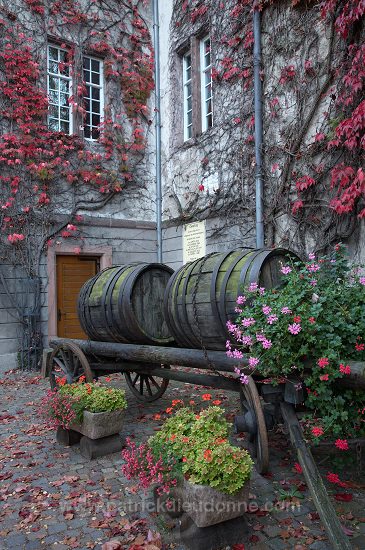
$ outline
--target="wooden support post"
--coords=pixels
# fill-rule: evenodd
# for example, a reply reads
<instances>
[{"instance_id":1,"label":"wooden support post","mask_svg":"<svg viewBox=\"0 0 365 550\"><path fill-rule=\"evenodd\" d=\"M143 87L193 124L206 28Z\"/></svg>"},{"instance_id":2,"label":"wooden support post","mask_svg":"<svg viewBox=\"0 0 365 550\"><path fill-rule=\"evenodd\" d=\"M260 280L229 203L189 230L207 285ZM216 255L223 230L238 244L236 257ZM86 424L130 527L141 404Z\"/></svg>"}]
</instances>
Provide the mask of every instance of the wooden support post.
<instances>
[{"instance_id":1,"label":"wooden support post","mask_svg":"<svg viewBox=\"0 0 365 550\"><path fill-rule=\"evenodd\" d=\"M351 550L352 546L343 531L323 482L322 478L311 453L303 437L302 431L294 410L294 407L284 402L280 405L283 418L289 430L290 438L293 446L297 453L299 462L303 470L304 476L317 510L334 550Z\"/></svg>"},{"instance_id":2,"label":"wooden support post","mask_svg":"<svg viewBox=\"0 0 365 550\"><path fill-rule=\"evenodd\" d=\"M43 349L41 368L41 374L42 378L47 378L49 377L48 366L48 360L53 350L52 348L47 348Z\"/></svg>"},{"instance_id":3,"label":"wooden support post","mask_svg":"<svg viewBox=\"0 0 365 550\"><path fill-rule=\"evenodd\" d=\"M61 445L66 446L72 446L79 443L82 436L80 433L70 429L66 429L59 427L57 429L56 438L57 442Z\"/></svg>"}]
</instances>

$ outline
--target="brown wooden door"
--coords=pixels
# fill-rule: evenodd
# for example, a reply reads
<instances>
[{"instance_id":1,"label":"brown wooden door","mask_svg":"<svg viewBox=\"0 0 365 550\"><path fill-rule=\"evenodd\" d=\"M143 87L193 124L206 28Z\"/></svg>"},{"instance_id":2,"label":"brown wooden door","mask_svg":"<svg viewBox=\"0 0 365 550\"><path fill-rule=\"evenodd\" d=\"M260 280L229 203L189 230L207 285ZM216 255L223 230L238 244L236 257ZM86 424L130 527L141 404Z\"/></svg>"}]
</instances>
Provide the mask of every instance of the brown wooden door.
<instances>
[{"instance_id":1,"label":"brown wooden door","mask_svg":"<svg viewBox=\"0 0 365 550\"><path fill-rule=\"evenodd\" d=\"M99 259L96 257L89 257L65 255L57 255L56 259L57 277L57 335L60 337L80 339L87 338L80 325L77 313L77 302L79 292L84 283L98 272Z\"/></svg>"}]
</instances>

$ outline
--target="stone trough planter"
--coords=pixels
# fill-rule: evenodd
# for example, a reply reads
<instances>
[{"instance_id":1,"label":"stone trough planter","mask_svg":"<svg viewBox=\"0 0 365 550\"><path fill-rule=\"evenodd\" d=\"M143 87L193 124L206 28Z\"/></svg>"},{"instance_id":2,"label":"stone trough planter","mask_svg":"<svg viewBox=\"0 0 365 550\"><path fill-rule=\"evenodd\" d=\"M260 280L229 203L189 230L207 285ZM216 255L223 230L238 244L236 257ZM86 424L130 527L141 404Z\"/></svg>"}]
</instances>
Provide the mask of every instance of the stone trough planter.
<instances>
[{"instance_id":1,"label":"stone trough planter","mask_svg":"<svg viewBox=\"0 0 365 550\"><path fill-rule=\"evenodd\" d=\"M243 515L247 510L249 494L249 479L245 484L240 491L233 495L225 494L210 487L203 485L193 484L184 479L183 488L183 509L199 528L206 527L233 519Z\"/></svg>"},{"instance_id":2,"label":"stone trough planter","mask_svg":"<svg viewBox=\"0 0 365 550\"><path fill-rule=\"evenodd\" d=\"M72 423L70 426L71 429L78 432L92 440L100 439L106 437L119 433L123 426L125 411L123 410L117 410L109 412L93 413L88 411L84 411L83 416L83 423Z\"/></svg>"}]
</instances>

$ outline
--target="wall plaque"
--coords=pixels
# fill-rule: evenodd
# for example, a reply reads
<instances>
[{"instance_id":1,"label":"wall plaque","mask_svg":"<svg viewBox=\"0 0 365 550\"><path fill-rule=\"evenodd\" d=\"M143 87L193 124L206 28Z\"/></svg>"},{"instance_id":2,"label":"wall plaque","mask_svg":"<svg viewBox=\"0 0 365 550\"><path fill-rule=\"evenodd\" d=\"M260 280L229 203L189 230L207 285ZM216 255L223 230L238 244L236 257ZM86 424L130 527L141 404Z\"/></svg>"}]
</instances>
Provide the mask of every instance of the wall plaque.
<instances>
[{"instance_id":1,"label":"wall plaque","mask_svg":"<svg viewBox=\"0 0 365 550\"><path fill-rule=\"evenodd\" d=\"M183 262L184 264L188 262L193 261L206 255L206 224L205 220L203 221L190 223L183 226L182 234L183 246Z\"/></svg>"}]
</instances>

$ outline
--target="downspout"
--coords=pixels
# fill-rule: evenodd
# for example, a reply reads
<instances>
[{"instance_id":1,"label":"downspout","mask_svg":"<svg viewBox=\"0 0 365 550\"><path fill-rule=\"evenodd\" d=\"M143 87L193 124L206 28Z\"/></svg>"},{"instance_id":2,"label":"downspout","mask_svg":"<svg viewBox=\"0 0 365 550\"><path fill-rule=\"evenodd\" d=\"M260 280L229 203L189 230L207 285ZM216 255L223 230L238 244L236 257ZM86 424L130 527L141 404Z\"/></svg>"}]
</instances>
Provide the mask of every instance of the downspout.
<instances>
[{"instance_id":1,"label":"downspout","mask_svg":"<svg viewBox=\"0 0 365 550\"><path fill-rule=\"evenodd\" d=\"M261 68L261 18L259 9L254 9L253 16L254 46L254 107L255 129L255 165L256 203L256 248L264 248L264 231L263 212L264 208L263 195L263 176L262 157L263 135L262 95Z\"/></svg>"},{"instance_id":2,"label":"downspout","mask_svg":"<svg viewBox=\"0 0 365 550\"><path fill-rule=\"evenodd\" d=\"M155 90L155 131L156 183L156 221L157 243L157 261L161 263L162 261L162 197L161 174L161 114L160 109L161 105L160 82L160 60L159 37L159 17L158 0L153 0L153 24L154 46L154 68Z\"/></svg>"}]
</instances>

